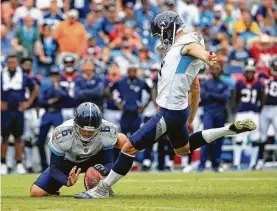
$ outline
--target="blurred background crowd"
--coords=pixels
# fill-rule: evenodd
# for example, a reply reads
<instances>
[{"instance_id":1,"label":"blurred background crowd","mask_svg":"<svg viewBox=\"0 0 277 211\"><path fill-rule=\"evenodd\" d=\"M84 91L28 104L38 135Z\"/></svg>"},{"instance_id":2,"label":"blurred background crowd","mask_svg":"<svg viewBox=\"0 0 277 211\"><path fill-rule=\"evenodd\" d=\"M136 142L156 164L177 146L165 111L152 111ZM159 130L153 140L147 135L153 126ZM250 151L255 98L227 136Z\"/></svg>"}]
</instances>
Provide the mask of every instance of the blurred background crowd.
<instances>
[{"instance_id":1,"label":"blurred background crowd","mask_svg":"<svg viewBox=\"0 0 277 211\"><path fill-rule=\"evenodd\" d=\"M234 120L238 111L237 102L244 101L233 95L238 88L237 81L246 77L265 78L271 75L270 70L276 65L277 43L277 12L274 0L108 0L1 0L1 116L2 139L1 150L1 174L39 171L47 167L47 142L52 128L73 117L73 110L78 104L88 101L97 104L103 112L104 118L115 123L120 131L128 135L134 132L157 111L158 107L155 103L157 76L160 69L160 64L165 52L155 50L160 45L158 38L150 37L150 22L159 12L168 10L177 12L185 24L185 32L197 31L201 33L205 41L206 48L216 53L220 64L211 70L203 65L203 74L199 75L202 85L200 106L195 122L195 131L213 127L220 127ZM263 138L248 136L238 141L229 136L213 145L194 152L192 156L184 157L175 156L169 142L166 138L157 145L140 153L137 158L138 164L132 170L170 170L181 167L185 173L194 170L202 171L208 168L218 172L228 167L238 169L261 169L265 160L276 165L277 156L276 143L277 118L276 112L268 124ZM263 102L258 99L256 103L259 110L252 111L259 116ZM273 90L274 102L277 106L277 81ZM30 76L21 78L22 71ZM259 159L260 167L255 163ZM275 130L271 123L275 122ZM265 152L258 149L265 148Z\"/></svg>"}]
</instances>

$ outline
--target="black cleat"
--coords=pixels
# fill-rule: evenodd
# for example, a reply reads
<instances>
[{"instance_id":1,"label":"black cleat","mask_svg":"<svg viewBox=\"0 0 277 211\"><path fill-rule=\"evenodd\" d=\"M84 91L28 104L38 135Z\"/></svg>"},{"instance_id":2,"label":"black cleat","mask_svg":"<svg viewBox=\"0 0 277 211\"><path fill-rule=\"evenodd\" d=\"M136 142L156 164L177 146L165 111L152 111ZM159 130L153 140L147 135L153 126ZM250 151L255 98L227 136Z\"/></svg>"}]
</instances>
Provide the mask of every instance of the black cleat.
<instances>
[{"instance_id":1,"label":"black cleat","mask_svg":"<svg viewBox=\"0 0 277 211\"><path fill-rule=\"evenodd\" d=\"M33 169L31 168L33 167L29 167L27 170L28 173L34 173Z\"/></svg>"},{"instance_id":2,"label":"black cleat","mask_svg":"<svg viewBox=\"0 0 277 211\"><path fill-rule=\"evenodd\" d=\"M251 131L255 130L257 126L256 125L252 120L248 119L241 121L236 121L230 125L229 129L232 131L236 132L237 134L249 131Z\"/></svg>"}]
</instances>

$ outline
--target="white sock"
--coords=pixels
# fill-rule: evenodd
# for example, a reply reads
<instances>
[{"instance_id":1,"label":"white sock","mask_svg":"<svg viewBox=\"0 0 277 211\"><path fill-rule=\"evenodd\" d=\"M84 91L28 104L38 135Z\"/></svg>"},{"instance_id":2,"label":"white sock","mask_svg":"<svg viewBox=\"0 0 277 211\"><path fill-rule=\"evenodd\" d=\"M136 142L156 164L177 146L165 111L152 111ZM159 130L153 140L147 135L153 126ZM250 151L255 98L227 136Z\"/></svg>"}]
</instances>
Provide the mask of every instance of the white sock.
<instances>
[{"instance_id":1,"label":"white sock","mask_svg":"<svg viewBox=\"0 0 277 211\"><path fill-rule=\"evenodd\" d=\"M7 154L6 158L7 156L7 165L9 168L13 168L14 164L15 154L15 147L13 146L8 146Z\"/></svg>"},{"instance_id":2,"label":"white sock","mask_svg":"<svg viewBox=\"0 0 277 211\"><path fill-rule=\"evenodd\" d=\"M104 181L107 185L111 187L112 186L120 180L120 179L124 176L117 173L112 170L111 170L107 177L104 179Z\"/></svg>"},{"instance_id":3,"label":"white sock","mask_svg":"<svg viewBox=\"0 0 277 211\"><path fill-rule=\"evenodd\" d=\"M249 167L252 168L254 165L255 167L255 165L257 161L258 156L259 148L258 146L253 146L251 151L252 151L250 159L250 163Z\"/></svg>"},{"instance_id":4,"label":"white sock","mask_svg":"<svg viewBox=\"0 0 277 211\"><path fill-rule=\"evenodd\" d=\"M182 156L181 161L182 159L181 164L183 168L189 165L189 156Z\"/></svg>"},{"instance_id":5,"label":"white sock","mask_svg":"<svg viewBox=\"0 0 277 211\"><path fill-rule=\"evenodd\" d=\"M224 127L211 129L203 130L202 132L202 136L207 143L210 143L217 139L222 137L225 136L230 135L234 135L237 133L235 132L230 130L228 125Z\"/></svg>"},{"instance_id":6,"label":"white sock","mask_svg":"<svg viewBox=\"0 0 277 211\"><path fill-rule=\"evenodd\" d=\"M24 147L26 158L26 167L28 168L32 168L32 149L34 148L30 147Z\"/></svg>"},{"instance_id":7,"label":"white sock","mask_svg":"<svg viewBox=\"0 0 277 211\"><path fill-rule=\"evenodd\" d=\"M240 166L241 160L242 150L242 146L234 144L236 145L234 145L233 156L234 156L233 159L233 164L236 166Z\"/></svg>"}]
</instances>

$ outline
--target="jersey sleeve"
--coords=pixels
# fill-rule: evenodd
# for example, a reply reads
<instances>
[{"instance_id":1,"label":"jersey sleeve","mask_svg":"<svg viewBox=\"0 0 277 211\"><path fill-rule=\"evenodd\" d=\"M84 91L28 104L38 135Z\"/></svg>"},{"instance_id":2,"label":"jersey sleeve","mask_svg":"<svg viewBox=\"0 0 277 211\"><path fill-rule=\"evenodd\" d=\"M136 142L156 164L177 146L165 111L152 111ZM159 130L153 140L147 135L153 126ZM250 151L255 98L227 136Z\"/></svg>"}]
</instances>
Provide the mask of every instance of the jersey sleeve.
<instances>
[{"instance_id":1,"label":"jersey sleeve","mask_svg":"<svg viewBox=\"0 0 277 211\"><path fill-rule=\"evenodd\" d=\"M61 128L57 127L58 128L55 128L52 136L48 144L49 147L52 153L53 153L57 156L64 156L66 151L67 151L67 145L66 140L69 140L65 138L65 133Z\"/></svg>"},{"instance_id":2,"label":"jersey sleeve","mask_svg":"<svg viewBox=\"0 0 277 211\"><path fill-rule=\"evenodd\" d=\"M117 142L117 138L118 134L117 132L117 128L115 124L108 122L110 123L105 123L104 126L101 127L101 129L100 133L102 133L103 137L103 146L102 150L108 150L114 148L114 146Z\"/></svg>"},{"instance_id":3,"label":"jersey sleeve","mask_svg":"<svg viewBox=\"0 0 277 211\"><path fill-rule=\"evenodd\" d=\"M182 40L180 40L181 44L186 45L190 44L191 43L195 43L199 44L204 47L205 47L204 40L201 34L197 32L192 32L190 33L186 34L188 35L183 36Z\"/></svg>"}]
</instances>

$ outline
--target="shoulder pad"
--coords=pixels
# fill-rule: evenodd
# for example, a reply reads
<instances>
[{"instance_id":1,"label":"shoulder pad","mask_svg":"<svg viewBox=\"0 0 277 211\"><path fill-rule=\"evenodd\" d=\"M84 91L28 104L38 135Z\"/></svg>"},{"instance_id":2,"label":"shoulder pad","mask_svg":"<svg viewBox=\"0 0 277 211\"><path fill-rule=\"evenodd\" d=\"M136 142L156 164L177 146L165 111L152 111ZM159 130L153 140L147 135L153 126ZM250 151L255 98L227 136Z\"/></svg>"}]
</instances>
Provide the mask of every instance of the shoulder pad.
<instances>
[{"instance_id":1,"label":"shoulder pad","mask_svg":"<svg viewBox=\"0 0 277 211\"><path fill-rule=\"evenodd\" d=\"M205 47L204 42L204 40L201 34L197 32L192 32L188 33L184 35L179 39L175 42L185 45L192 43L197 43L204 47Z\"/></svg>"},{"instance_id":2,"label":"shoulder pad","mask_svg":"<svg viewBox=\"0 0 277 211\"><path fill-rule=\"evenodd\" d=\"M117 128L115 124L111 122L107 121L103 119L102 122L101 128L99 134L100 135L103 137L103 149L106 149L111 148L116 144L117 140Z\"/></svg>"},{"instance_id":3,"label":"shoulder pad","mask_svg":"<svg viewBox=\"0 0 277 211\"><path fill-rule=\"evenodd\" d=\"M73 130L73 126L62 126L65 124L62 124L54 129L53 134L48 144L48 145L53 153L59 156L61 156L62 154L66 154L64 153L71 148L72 144L74 131Z\"/></svg>"}]
</instances>

